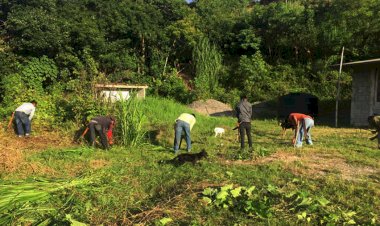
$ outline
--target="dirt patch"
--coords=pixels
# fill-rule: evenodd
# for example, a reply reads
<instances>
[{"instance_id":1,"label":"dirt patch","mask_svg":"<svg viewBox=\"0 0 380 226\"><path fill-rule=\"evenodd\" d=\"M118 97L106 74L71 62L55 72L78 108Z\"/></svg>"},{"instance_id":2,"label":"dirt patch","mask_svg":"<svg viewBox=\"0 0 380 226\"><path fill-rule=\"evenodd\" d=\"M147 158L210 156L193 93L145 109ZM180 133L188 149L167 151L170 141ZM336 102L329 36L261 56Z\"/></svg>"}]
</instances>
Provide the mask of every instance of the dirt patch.
<instances>
[{"instance_id":1,"label":"dirt patch","mask_svg":"<svg viewBox=\"0 0 380 226\"><path fill-rule=\"evenodd\" d=\"M325 153L315 153L299 154L292 152L282 151L278 151L270 156L266 157L253 161L226 161L225 164L253 165L261 165L273 162L278 162L282 163L285 169L289 170L296 175L303 175L317 177L325 176L328 174L333 174L340 175L342 179L351 180L356 180L362 177L367 177L373 175L379 174L380 171L371 167L366 166L362 167L351 165L346 162L344 158L336 155Z\"/></svg>"},{"instance_id":2,"label":"dirt patch","mask_svg":"<svg viewBox=\"0 0 380 226\"><path fill-rule=\"evenodd\" d=\"M64 137L57 132L52 132L44 131L34 134L27 138L24 137L22 138L17 137L13 132L5 131L0 131L0 172L10 173L15 171L20 168L29 169L29 171L43 171L48 170L43 167L38 166L34 165L29 165L25 163L24 157L26 152L37 151L43 150L51 148L58 148L65 147L74 146L71 141L69 137ZM4 126L0 125L0 128Z\"/></svg>"},{"instance_id":3,"label":"dirt patch","mask_svg":"<svg viewBox=\"0 0 380 226\"><path fill-rule=\"evenodd\" d=\"M339 174L343 179L350 180L355 180L363 176L367 176L379 173L378 170L374 169L370 167L359 167L348 164L343 157L331 154L325 153L311 153L299 155L295 153L291 153L283 151L279 151L271 156L264 158L259 161L259 164L264 164L268 162L279 161L283 162L286 168L290 169L294 173L297 175L303 174L317 176L323 176L330 173Z\"/></svg>"},{"instance_id":4,"label":"dirt patch","mask_svg":"<svg viewBox=\"0 0 380 226\"><path fill-rule=\"evenodd\" d=\"M21 165L23 167L19 167L28 172L33 172L33 174L39 174L53 176L55 176L59 173L53 169L40 163L34 163L36 162L30 163L26 162L22 162Z\"/></svg>"},{"instance_id":5,"label":"dirt patch","mask_svg":"<svg viewBox=\"0 0 380 226\"><path fill-rule=\"evenodd\" d=\"M202 100L196 101L190 104L189 107L195 111L201 114L213 116L234 116L233 111L231 107L229 105L213 99L209 99L207 100Z\"/></svg>"},{"instance_id":6,"label":"dirt patch","mask_svg":"<svg viewBox=\"0 0 380 226\"><path fill-rule=\"evenodd\" d=\"M2 148L1 147L0 154L0 172L14 172L18 167L20 163L21 162L22 162L24 157L23 156L22 152L19 150L14 150L10 152Z\"/></svg>"},{"instance_id":7,"label":"dirt patch","mask_svg":"<svg viewBox=\"0 0 380 226\"><path fill-rule=\"evenodd\" d=\"M102 159L99 159L95 160L91 160L89 164L92 169L97 169L102 168L110 164L110 162L106 160Z\"/></svg>"}]
</instances>

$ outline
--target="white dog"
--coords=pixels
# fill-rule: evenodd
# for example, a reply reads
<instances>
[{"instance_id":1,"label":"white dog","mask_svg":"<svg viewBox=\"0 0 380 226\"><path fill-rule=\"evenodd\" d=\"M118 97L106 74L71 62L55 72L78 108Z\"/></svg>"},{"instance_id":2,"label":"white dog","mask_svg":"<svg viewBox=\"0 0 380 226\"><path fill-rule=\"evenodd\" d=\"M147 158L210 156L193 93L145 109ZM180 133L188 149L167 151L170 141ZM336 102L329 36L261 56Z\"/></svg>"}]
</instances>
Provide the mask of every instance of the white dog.
<instances>
[{"instance_id":1,"label":"white dog","mask_svg":"<svg viewBox=\"0 0 380 226\"><path fill-rule=\"evenodd\" d=\"M220 136L220 137L225 133L225 129L220 127L215 127L214 132L215 132L215 136L216 138L219 134Z\"/></svg>"}]
</instances>

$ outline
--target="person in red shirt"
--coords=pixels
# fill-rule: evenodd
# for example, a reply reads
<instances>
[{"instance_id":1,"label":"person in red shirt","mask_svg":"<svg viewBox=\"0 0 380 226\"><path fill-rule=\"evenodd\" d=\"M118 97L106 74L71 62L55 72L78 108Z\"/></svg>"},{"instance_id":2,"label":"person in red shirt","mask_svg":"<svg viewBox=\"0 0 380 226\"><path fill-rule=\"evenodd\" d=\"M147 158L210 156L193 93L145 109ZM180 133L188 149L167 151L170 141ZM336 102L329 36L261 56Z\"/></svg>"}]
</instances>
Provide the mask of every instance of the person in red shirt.
<instances>
[{"instance_id":1,"label":"person in red shirt","mask_svg":"<svg viewBox=\"0 0 380 226\"><path fill-rule=\"evenodd\" d=\"M305 114L299 113L291 113L288 118L288 121L294 126L295 130L295 134L292 140L293 144L297 147L302 147L303 136L304 138L305 136L306 142L307 144L312 145L313 143L311 137L311 129L314 125L314 119L310 116Z\"/></svg>"}]
</instances>

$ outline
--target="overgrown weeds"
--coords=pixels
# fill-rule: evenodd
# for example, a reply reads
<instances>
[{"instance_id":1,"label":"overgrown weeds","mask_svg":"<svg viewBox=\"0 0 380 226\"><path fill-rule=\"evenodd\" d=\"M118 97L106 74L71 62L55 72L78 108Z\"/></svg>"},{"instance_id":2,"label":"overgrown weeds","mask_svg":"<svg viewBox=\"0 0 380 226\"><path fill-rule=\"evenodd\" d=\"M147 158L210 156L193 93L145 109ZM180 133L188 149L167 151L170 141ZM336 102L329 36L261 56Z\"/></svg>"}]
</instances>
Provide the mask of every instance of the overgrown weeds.
<instances>
[{"instance_id":1,"label":"overgrown weeds","mask_svg":"<svg viewBox=\"0 0 380 226\"><path fill-rule=\"evenodd\" d=\"M145 129L144 124L146 117L142 109L142 105L141 100L137 99L136 95L132 95L132 97L127 100L121 100L116 103L116 111L117 121L118 125L117 128L118 139L121 145L133 147L143 142L143 139L147 130Z\"/></svg>"}]
</instances>

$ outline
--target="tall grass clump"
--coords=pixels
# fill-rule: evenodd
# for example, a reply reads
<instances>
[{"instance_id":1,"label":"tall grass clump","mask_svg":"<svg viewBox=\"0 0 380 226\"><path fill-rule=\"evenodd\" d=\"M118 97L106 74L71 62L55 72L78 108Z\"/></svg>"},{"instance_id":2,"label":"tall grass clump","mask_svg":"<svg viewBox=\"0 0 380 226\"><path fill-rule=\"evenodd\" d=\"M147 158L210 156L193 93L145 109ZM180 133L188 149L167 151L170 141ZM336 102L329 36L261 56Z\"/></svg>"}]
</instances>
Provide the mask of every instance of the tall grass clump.
<instances>
[{"instance_id":1,"label":"tall grass clump","mask_svg":"<svg viewBox=\"0 0 380 226\"><path fill-rule=\"evenodd\" d=\"M120 98L121 100L116 103L116 114L118 126L117 127L117 135L119 139L121 145L126 146L133 147L139 144L143 141L145 134L147 130L144 127L144 122L146 118L143 111L142 106L142 101L137 98L134 93L128 100L124 100Z\"/></svg>"},{"instance_id":2,"label":"tall grass clump","mask_svg":"<svg viewBox=\"0 0 380 226\"><path fill-rule=\"evenodd\" d=\"M193 111L187 107L173 100L165 98L159 97L147 97L144 101L142 106L150 124L158 125L167 124L173 124L175 120L180 114L185 112L188 113L193 113Z\"/></svg>"}]
</instances>

